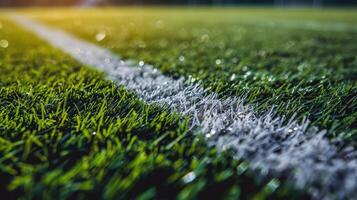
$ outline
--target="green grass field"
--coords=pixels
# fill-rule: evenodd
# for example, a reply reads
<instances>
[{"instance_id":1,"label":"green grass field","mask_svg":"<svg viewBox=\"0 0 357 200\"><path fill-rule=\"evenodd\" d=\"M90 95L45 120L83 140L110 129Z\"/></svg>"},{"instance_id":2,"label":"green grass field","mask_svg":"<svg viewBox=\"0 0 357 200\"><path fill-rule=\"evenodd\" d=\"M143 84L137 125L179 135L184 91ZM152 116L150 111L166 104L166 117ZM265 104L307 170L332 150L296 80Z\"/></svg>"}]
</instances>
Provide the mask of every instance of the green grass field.
<instances>
[{"instance_id":1,"label":"green grass field","mask_svg":"<svg viewBox=\"0 0 357 200\"><path fill-rule=\"evenodd\" d=\"M265 111L274 104L280 114L290 116L295 112L300 120L305 115L317 126L328 129L332 137L339 135L354 143L357 135L357 81L357 44L357 17L356 10L327 10L299 9L284 10L263 8L219 9L201 8L185 9L162 8L142 9L108 9L79 10L31 11L33 16L54 26L60 27L85 39L102 45L125 58L152 64L166 74L174 77L183 76L187 77L192 76L195 81L201 82L206 87L223 95L246 95L249 102L257 104L258 111Z\"/></svg>"},{"instance_id":2,"label":"green grass field","mask_svg":"<svg viewBox=\"0 0 357 200\"><path fill-rule=\"evenodd\" d=\"M308 199L304 191L296 191L287 180L270 177L261 178L257 172L250 170L248 161L233 159L230 151L220 152L206 144L203 136L193 134L189 129L188 120L160 105L145 104L134 94L106 79L104 74L81 64L10 21L4 11L0 16L0 40L6 40L9 45L0 45L0 193L23 199L57 199L80 198L126 199L131 198L150 199L155 198L208 198L214 196L231 199ZM97 9L27 9L19 11L55 27L63 29L80 37L109 49L126 59L152 64L167 75L176 78L184 76L223 96L246 96L247 102L256 105L257 112L263 112L275 105L279 115L296 115L297 120L307 116L315 126L328 130L330 138L342 137L348 144L357 145L357 13L355 9L344 10L332 9L315 10L311 9L281 10L262 8L236 8L224 9L202 8L101 8Z\"/></svg>"},{"instance_id":3,"label":"green grass field","mask_svg":"<svg viewBox=\"0 0 357 200\"><path fill-rule=\"evenodd\" d=\"M269 196L275 199L285 197L287 188L284 186L276 192L274 186L280 182L275 179L260 180L248 169L248 163L232 159L228 152L222 154L207 146L202 138L188 134L187 120L181 118L175 113L167 113L164 108L153 105L146 105L131 93L104 79L103 75L81 65L29 33L21 30L1 15L2 29L1 33L9 43L9 47L0 51L1 63L1 86L0 95L1 113L0 160L1 194L10 195L14 198L34 199L41 198L57 199L102 197L106 199L139 197L145 199L154 197L165 198L177 197L183 199L194 197L208 197L213 194L218 194L224 197L261 198Z\"/></svg>"}]
</instances>

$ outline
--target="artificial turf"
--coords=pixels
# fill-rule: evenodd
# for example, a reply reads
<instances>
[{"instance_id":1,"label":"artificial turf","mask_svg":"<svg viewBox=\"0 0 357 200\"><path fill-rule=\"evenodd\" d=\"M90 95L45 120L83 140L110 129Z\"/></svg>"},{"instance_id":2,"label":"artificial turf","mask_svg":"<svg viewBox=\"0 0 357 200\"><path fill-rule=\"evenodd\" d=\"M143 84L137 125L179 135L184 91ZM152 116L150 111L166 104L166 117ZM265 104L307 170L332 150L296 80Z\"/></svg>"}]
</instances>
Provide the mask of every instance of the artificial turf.
<instances>
[{"instance_id":1,"label":"artificial turf","mask_svg":"<svg viewBox=\"0 0 357 200\"><path fill-rule=\"evenodd\" d=\"M208 147L202 137L193 135L188 128L188 121L177 114L168 112L165 107L145 104L133 94L105 79L103 74L78 63L65 54L53 48L33 35L19 28L1 15L1 40L6 40L8 45L3 45L0 49L0 191L1 197L25 199L88 199L96 198L109 199L120 199L136 198L140 199L163 198L209 198L213 197L251 199L265 199L308 198L297 191L292 190L287 183L281 184L281 180L258 176L250 170L248 163L232 158L229 152L218 152L213 148Z\"/></svg>"},{"instance_id":2,"label":"artificial turf","mask_svg":"<svg viewBox=\"0 0 357 200\"><path fill-rule=\"evenodd\" d=\"M232 95L245 96L248 103L255 104L258 112L263 112L274 106L279 115L296 116L297 120L307 116L314 125L322 129L327 129L331 138L338 136L343 138L350 144L357 145L357 45L357 13L355 9L296 9L252 8L167 8L113 8L83 9L25 10L28 14L51 25L61 28L92 42L99 44L119 54L124 58L152 64L166 74L173 77L185 76L224 96Z\"/></svg>"}]
</instances>

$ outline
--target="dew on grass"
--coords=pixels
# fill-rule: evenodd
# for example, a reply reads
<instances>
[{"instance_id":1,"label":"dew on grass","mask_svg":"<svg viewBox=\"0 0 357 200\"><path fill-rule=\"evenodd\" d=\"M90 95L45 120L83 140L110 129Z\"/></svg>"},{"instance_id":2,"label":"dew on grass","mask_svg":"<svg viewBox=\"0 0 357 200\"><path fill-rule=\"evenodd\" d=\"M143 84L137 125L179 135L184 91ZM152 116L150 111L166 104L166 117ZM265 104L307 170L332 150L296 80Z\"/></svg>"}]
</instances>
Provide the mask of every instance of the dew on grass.
<instances>
[{"instance_id":1,"label":"dew on grass","mask_svg":"<svg viewBox=\"0 0 357 200\"><path fill-rule=\"evenodd\" d=\"M142 67L143 67L145 63L143 62L145 61L139 61L139 66Z\"/></svg>"},{"instance_id":2,"label":"dew on grass","mask_svg":"<svg viewBox=\"0 0 357 200\"><path fill-rule=\"evenodd\" d=\"M96 132L93 132L92 135L96 135Z\"/></svg>"},{"instance_id":3,"label":"dew on grass","mask_svg":"<svg viewBox=\"0 0 357 200\"><path fill-rule=\"evenodd\" d=\"M4 39L0 41L0 47L5 48L7 48L9 46L9 42L6 40Z\"/></svg>"},{"instance_id":4,"label":"dew on grass","mask_svg":"<svg viewBox=\"0 0 357 200\"><path fill-rule=\"evenodd\" d=\"M232 74L230 78L230 82L231 81L235 80L236 76L236 74Z\"/></svg>"},{"instance_id":5,"label":"dew on grass","mask_svg":"<svg viewBox=\"0 0 357 200\"><path fill-rule=\"evenodd\" d=\"M248 66L243 66L242 71L248 71Z\"/></svg>"},{"instance_id":6,"label":"dew on grass","mask_svg":"<svg viewBox=\"0 0 357 200\"><path fill-rule=\"evenodd\" d=\"M188 77L188 81L192 83L196 82L198 79L197 78L190 75Z\"/></svg>"},{"instance_id":7,"label":"dew on grass","mask_svg":"<svg viewBox=\"0 0 357 200\"><path fill-rule=\"evenodd\" d=\"M239 59L237 58L233 58L232 61L235 65L236 64L239 62Z\"/></svg>"},{"instance_id":8,"label":"dew on grass","mask_svg":"<svg viewBox=\"0 0 357 200\"><path fill-rule=\"evenodd\" d=\"M301 63L303 64L301 64L296 68L300 71L303 71L309 66L305 63Z\"/></svg>"},{"instance_id":9,"label":"dew on grass","mask_svg":"<svg viewBox=\"0 0 357 200\"><path fill-rule=\"evenodd\" d=\"M186 174L183 178L184 183L189 183L193 181L196 177L196 174L194 172L190 172Z\"/></svg>"},{"instance_id":10,"label":"dew on grass","mask_svg":"<svg viewBox=\"0 0 357 200\"><path fill-rule=\"evenodd\" d=\"M185 61L185 57L184 56L180 56L179 59L181 62Z\"/></svg>"},{"instance_id":11,"label":"dew on grass","mask_svg":"<svg viewBox=\"0 0 357 200\"><path fill-rule=\"evenodd\" d=\"M244 75L244 77L243 75L244 79L247 79L251 74L252 76L252 72L251 71L247 71Z\"/></svg>"},{"instance_id":12,"label":"dew on grass","mask_svg":"<svg viewBox=\"0 0 357 200\"><path fill-rule=\"evenodd\" d=\"M216 59L215 63L218 65L219 65L223 62L219 59Z\"/></svg>"},{"instance_id":13,"label":"dew on grass","mask_svg":"<svg viewBox=\"0 0 357 200\"><path fill-rule=\"evenodd\" d=\"M106 33L103 31L99 31L101 32L97 33L95 37L98 42L99 42L105 39L106 37Z\"/></svg>"},{"instance_id":14,"label":"dew on grass","mask_svg":"<svg viewBox=\"0 0 357 200\"><path fill-rule=\"evenodd\" d=\"M211 137L215 134L216 134L216 130L212 129L209 133L206 134L206 138L210 138Z\"/></svg>"}]
</instances>

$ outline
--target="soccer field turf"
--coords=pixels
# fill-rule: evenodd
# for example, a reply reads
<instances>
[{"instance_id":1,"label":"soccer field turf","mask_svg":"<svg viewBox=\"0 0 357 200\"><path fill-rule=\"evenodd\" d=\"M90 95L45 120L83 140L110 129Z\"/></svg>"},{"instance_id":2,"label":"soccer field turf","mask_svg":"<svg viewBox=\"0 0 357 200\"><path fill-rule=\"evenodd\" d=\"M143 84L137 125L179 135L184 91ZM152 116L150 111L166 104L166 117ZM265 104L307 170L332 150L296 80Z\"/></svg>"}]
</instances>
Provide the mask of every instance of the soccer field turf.
<instances>
[{"instance_id":1,"label":"soccer field turf","mask_svg":"<svg viewBox=\"0 0 357 200\"><path fill-rule=\"evenodd\" d=\"M108 9L78 10L63 10L31 12L37 18L55 26L60 27L90 41L97 43L117 53L124 58L149 63L160 69L164 73L174 77L185 76L203 84L207 88L224 95L246 96L248 102L257 104L257 111L264 111L274 105L278 114L290 116L296 114L298 120L307 115L314 125L328 129L331 137L342 135L346 140L355 141L356 136L357 98L356 76L357 72L357 13L355 9L345 10L328 9L324 10L293 9L289 10L269 9L264 8L258 9L243 8L239 9L212 9L208 8L190 9L156 8L150 9Z\"/></svg>"},{"instance_id":2,"label":"soccer field turf","mask_svg":"<svg viewBox=\"0 0 357 200\"><path fill-rule=\"evenodd\" d=\"M96 197L100 198L165 197L194 198L218 196L234 198L283 199L299 197L309 198L293 190L283 177L277 179L258 171L251 171L248 162L233 158L231 152L219 152L206 144L204 137L195 134L189 127L189 120L169 111L165 106L145 103L134 94L106 79L105 75L81 64L9 21L3 12L1 16L0 40L7 40L0 44L1 71L0 154L0 192L20 196L40 197L75 198ZM330 140L341 136L345 145L356 145L357 89L356 79L357 75L357 16L355 10L320 10L298 9L287 10L242 8L228 9L198 8L194 9L172 8L106 8L102 9L79 9L21 10L21 12L55 27L60 28L113 51L123 58L151 64L166 75L175 78L183 77L225 97L232 96L244 96L246 103L251 103L259 114L273 108L280 115L295 116L299 120L306 117L320 129L327 129Z\"/></svg>"},{"instance_id":3,"label":"soccer field turf","mask_svg":"<svg viewBox=\"0 0 357 200\"><path fill-rule=\"evenodd\" d=\"M262 198L270 196L275 199L283 198L290 191L289 197L301 196L287 186L283 186L276 191L279 181L271 178L258 178L249 168L249 163L233 159L229 153L219 153L213 148L208 147L202 137L188 134L188 122L175 113L168 113L165 107L145 104L132 94L104 79L103 75L83 66L59 51L49 46L32 34L17 27L2 15L1 20L1 36L7 40L8 47L0 49L1 66L0 115L1 134L0 139L0 194L13 198L48 198L52 199L85 198L102 198L106 199L139 197L143 199L177 197L183 199L195 197L208 198L211 194L223 197Z\"/></svg>"}]
</instances>

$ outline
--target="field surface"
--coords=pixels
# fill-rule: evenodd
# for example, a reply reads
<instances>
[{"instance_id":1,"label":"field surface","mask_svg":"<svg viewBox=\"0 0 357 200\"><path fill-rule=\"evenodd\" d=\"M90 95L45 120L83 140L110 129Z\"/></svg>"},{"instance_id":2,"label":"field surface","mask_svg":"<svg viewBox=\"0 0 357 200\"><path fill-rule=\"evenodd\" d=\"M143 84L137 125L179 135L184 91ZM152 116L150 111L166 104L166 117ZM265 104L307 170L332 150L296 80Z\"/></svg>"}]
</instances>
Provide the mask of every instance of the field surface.
<instances>
[{"instance_id":1,"label":"field surface","mask_svg":"<svg viewBox=\"0 0 357 200\"><path fill-rule=\"evenodd\" d=\"M80 63L69 55L53 47L37 36L15 24L10 18L8 12L1 12L0 20L0 193L25 198L93 198L116 199L139 198L143 199L160 198L207 198L215 196L234 199L307 199L318 195L310 193L309 187L297 187L297 183L282 175L269 174L251 167L249 159L235 157L231 150L222 151L207 143L205 135L199 130L191 128L190 118L159 104L145 102L133 91L108 79L106 74ZM326 138L339 143L337 149L349 146L352 153L344 156L352 160L357 142L357 13L355 9L309 9L235 8L101 8L97 9L26 9L16 11L50 26L63 30L85 40L110 50L125 60L131 60L140 66L151 64L166 76L175 80L182 77L190 83L197 83L222 98L239 97L252 106L258 115L273 109L278 116L286 116L285 124L292 116L299 122L306 118L319 130L327 130ZM342 191L328 198L337 199L357 194Z\"/></svg>"},{"instance_id":2,"label":"field surface","mask_svg":"<svg viewBox=\"0 0 357 200\"><path fill-rule=\"evenodd\" d=\"M92 42L97 43L117 53L125 59L131 59L151 64L160 69L163 73L175 77L183 76L192 78L208 88L223 95L247 96L247 101L258 104L257 109L263 111L274 105L279 113L290 116L295 113L299 119L306 115L316 125L330 130L331 137L341 134L347 139L353 141L356 133L357 106L356 102L357 90L356 86L357 18L356 10L337 10L329 9L323 10L293 9L289 10L269 9L251 9L247 8L237 9L211 9L207 8L177 9L170 8L166 9L112 9L108 8L89 10L64 10L29 12L35 17L51 25L62 28Z\"/></svg>"}]
</instances>

